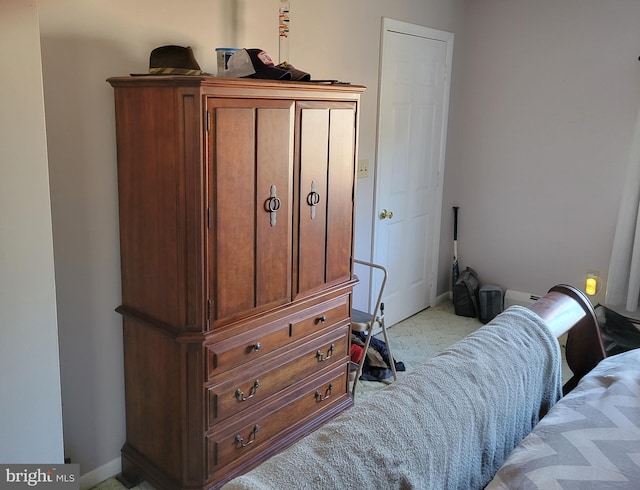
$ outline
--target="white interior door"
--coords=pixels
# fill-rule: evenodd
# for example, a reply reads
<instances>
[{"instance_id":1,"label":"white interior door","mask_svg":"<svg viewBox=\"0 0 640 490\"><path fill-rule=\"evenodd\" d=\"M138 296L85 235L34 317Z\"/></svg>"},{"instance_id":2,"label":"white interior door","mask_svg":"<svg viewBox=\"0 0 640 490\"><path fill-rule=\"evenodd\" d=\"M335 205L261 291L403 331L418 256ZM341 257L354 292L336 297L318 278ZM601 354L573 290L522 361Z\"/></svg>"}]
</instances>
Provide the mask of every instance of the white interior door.
<instances>
[{"instance_id":1,"label":"white interior door","mask_svg":"<svg viewBox=\"0 0 640 490\"><path fill-rule=\"evenodd\" d=\"M435 281L437 269L442 201L442 189L451 61L453 45L453 34L388 19L383 19L382 55L380 80L378 133L373 255L374 261L387 267L389 275L384 296L386 324L391 325L435 303Z\"/></svg>"}]
</instances>

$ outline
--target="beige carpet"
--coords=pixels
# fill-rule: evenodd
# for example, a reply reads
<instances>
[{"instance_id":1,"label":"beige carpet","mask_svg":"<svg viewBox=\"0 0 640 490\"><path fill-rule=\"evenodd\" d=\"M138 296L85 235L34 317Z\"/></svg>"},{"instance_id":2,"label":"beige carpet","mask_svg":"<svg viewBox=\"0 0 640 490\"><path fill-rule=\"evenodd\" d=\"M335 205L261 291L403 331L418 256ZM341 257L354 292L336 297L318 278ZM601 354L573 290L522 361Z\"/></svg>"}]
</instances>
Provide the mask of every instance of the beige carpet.
<instances>
[{"instance_id":1,"label":"beige carpet","mask_svg":"<svg viewBox=\"0 0 640 490\"><path fill-rule=\"evenodd\" d=\"M408 372L444 350L468 334L474 331L483 325L476 319L455 316L452 303L448 301L442 304L423 311L387 329L391 351L396 360L404 362ZM355 400L356 404L364 400L376 391L387 385L383 382L371 381L358 381L357 390ZM93 488L99 490L122 490L125 488L114 478L110 478ZM152 486L146 482L142 482L139 486L133 488L139 490L153 490ZM399 372L397 376L402 377L407 372ZM382 338L382 334L378 334L378 338ZM389 378L388 382L392 382L393 378Z\"/></svg>"}]
</instances>

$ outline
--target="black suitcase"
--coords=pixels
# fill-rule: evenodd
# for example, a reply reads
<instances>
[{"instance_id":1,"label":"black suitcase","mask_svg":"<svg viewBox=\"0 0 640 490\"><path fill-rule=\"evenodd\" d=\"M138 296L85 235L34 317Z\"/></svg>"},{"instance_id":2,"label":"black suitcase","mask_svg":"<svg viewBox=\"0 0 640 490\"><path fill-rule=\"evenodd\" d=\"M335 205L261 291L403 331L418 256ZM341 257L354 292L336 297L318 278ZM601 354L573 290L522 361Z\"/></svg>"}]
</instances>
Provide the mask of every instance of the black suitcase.
<instances>
[{"instance_id":1,"label":"black suitcase","mask_svg":"<svg viewBox=\"0 0 640 490\"><path fill-rule=\"evenodd\" d=\"M504 303L504 293L501 287L496 285L482 285L479 290L479 300L478 298L480 312L479 315L479 320L483 323L487 323L490 321L503 311Z\"/></svg>"}]
</instances>

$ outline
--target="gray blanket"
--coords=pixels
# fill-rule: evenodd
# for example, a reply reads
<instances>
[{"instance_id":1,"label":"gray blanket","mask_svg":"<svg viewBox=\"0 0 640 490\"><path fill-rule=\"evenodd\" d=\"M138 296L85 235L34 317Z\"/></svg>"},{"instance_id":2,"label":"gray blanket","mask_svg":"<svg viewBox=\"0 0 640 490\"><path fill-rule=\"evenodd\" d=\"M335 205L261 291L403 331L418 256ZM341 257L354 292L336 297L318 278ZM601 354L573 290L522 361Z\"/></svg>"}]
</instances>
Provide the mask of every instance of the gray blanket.
<instances>
[{"instance_id":1,"label":"gray blanket","mask_svg":"<svg viewBox=\"0 0 640 490\"><path fill-rule=\"evenodd\" d=\"M514 306L447 350L339 416L250 472L228 483L224 490L309 489L469 489L482 488L490 481L509 453L531 430L537 422L561 396L561 358L558 343L538 316L525 308Z\"/></svg>"}]
</instances>

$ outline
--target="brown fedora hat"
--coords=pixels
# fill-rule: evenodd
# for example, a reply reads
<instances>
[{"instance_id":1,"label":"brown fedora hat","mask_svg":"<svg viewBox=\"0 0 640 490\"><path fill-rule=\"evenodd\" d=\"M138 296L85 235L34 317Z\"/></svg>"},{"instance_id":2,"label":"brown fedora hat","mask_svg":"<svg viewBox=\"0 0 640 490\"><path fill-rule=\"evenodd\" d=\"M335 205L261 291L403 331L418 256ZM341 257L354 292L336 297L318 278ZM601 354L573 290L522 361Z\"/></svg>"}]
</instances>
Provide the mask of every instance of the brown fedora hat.
<instances>
[{"instance_id":1,"label":"brown fedora hat","mask_svg":"<svg viewBox=\"0 0 640 490\"><path fill-rule=\"evenodd\" d=\"M174 45L168 45L155 48L151 52L149 60L149 70L148 75L178 75L207 76L211 74L203 72L195 58L192 48L189 46L185 47Z\"/></svg>"}]
</instances>

